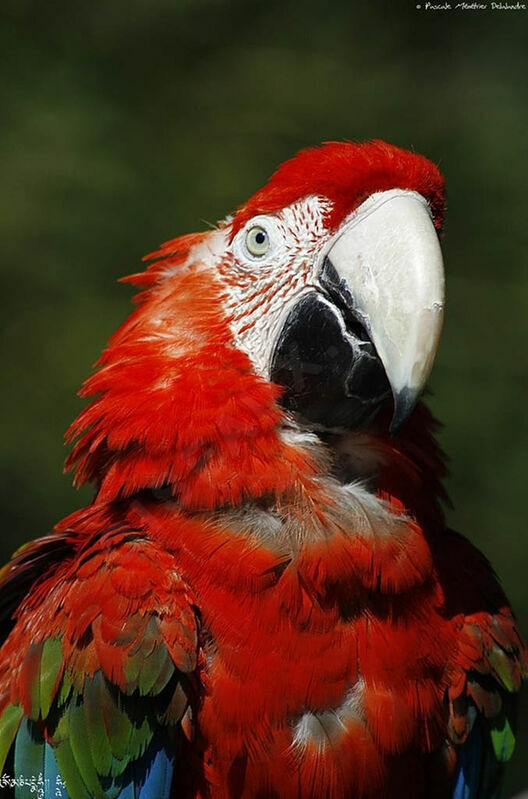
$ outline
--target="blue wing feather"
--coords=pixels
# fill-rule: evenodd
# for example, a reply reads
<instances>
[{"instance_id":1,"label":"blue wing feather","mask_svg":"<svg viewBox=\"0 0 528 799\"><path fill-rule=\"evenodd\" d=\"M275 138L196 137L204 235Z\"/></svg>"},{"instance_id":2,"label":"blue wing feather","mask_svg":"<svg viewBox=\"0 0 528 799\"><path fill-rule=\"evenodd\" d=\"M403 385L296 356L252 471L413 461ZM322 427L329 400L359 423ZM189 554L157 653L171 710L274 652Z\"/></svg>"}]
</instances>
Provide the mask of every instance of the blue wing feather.
<instances>
[{"instance_id":1,"label":"blue wing feather","mask_svg":"<svg viewBox=\"0 0 528 799\"><path fill-rule=\"evenodd\" d=\"M479 797L482 755L482 736L478 724L475 724L471 733L460 749L458 765L458 773L452 799L476 799Z\"/></svg>"},{"instance_id":2,"label":"blue wing feather","mask_svg":"<svg viewBox=\"0 0 528 799\"><path fill-rule=\"evenodd\" d=\"M145 781L141 786L136 799L169 799L172 780L173 768L173 760L166 742L160 736L158 740L154 739L152 746L151 744L152 760L147 771Z\"/></svg>"},{"instance_id":3,"label":"blue wing feather","mask_svg":"<svg viewBox=\"0 0 528 799\"><path fill-rule=\"evenodd\" d=\"M64 785L52 746L46 742L44 756L44 776L45 788L44 799L50 799L59 796L63 799L69 799L69 795Z\"/></svg>"},{"instance_id":4,"label":"blue wing feather","mask_svg":"<svg viewBox=\"0 0 528 799\"><path fill-rule=\"evenodd\" d=\"M457 774L452 799L499 799L503 796L502 792L505 761L509 758L498 759L492 743L491 732L492 720L479 717L476 722L471 733L460 749Z\"/></svg>"},{"instance_id":5,"label":"blue wing feather","mask_svg":"<svg viewBox=\"0 0 528 799\"><path fill-rule=\"evenodd\" d=\"M102 778L103 794L109 799L169 799L171 792L174 752L171 743L166 734L158 733L153 739L145 754L139 759L133 762L120 777L109 779Z\"/></svg>"}]
</instances>

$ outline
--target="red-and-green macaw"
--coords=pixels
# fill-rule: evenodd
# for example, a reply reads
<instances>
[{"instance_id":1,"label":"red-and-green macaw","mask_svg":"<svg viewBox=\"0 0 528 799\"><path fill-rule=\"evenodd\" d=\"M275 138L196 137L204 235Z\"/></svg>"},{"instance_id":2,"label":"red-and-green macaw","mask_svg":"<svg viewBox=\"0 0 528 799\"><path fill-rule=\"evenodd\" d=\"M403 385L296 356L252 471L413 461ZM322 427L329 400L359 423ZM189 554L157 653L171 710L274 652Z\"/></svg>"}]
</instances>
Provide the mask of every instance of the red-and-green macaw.
<instances>
[{"instance_id":1,"label":"red-and-green macaw","mask_svg":"<svg viewBox=\"0 0 528 799\"><path fill-rule=\"evenodd\" d=\"M52 533L21 548L1 573L0 756L2 788L16 783L15 797L67 795L71 799L365 799L372 797L483 799L498 795L503 765L514 749L512 702L528 666L527 653L508 603L486 559L467 540L446 527L442 513L444 460L434 439L435 421L419 399L430 371L441 331L444 303L444 274L439 240L444 202L444 178L429 160L378 140L366 143L331 143L304 151L282 165L266 185L216 229L171 240L158 251L146 271L127 279L142 288L135 311L113 337L81 395L93 397L68 432L77 441L67 463L79 482L97 486L93 503L62 521Z\"/></svg>"}]
</instances>

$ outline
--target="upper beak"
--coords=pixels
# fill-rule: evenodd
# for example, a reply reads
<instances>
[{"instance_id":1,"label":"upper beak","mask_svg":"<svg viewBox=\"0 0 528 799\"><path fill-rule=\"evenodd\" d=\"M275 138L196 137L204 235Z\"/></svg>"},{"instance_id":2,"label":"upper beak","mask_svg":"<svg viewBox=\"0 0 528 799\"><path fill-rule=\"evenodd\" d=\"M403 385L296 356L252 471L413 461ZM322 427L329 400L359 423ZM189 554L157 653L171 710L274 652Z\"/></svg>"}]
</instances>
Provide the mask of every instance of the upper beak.
<instances>
[{"instance_id":1,"label":"upper beak","mask_svg":"<svg viewBox=\"0 0 528 799\"><path fill-rule=\"evenodd\" d=\"M392 190L373 195L348 218L326 255L321 282L334 283L333 290L338 292L352 313L365 328L376 349L390 384L394 399L394 410L390 432L395 433L410 414L425 385L433 364L441 332L444 312L444 274L442 253L426 200L416 192Z\"/></svg>"}]
</instances>

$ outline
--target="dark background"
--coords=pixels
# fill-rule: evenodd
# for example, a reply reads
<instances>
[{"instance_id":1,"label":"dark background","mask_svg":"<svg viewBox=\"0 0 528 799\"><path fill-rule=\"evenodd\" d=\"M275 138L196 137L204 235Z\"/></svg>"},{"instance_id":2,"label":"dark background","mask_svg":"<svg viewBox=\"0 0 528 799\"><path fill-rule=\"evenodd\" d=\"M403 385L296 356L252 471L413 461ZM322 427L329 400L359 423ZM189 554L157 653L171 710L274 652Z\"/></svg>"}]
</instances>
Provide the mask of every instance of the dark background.
<instances>
[{"instance_id":1,"label":"dark background","mask_svg":"<svg viewBox=\"0 0 528 799\"><path fill-rule=\"evenodd\" d=\"M500 575L524 629L528 630L528 548L526 522L528 271L526 267L528 202L526 12L418 11L413 3L385 3L195 0L96 0L86 3L3 0L0 23L2 65L0 142L2 167L0 238L2 243L3 351L1 486L3 497L2 561L23 541L46 533L55 521L89 499L90 491L73 492L70 476L61 477L63 431L82 406L75 393L108 338L129 311L130 289L116 284L117 277L138 270L140 257L164 240L222 218L264 182L274 167L301 147L331 139L381 137L437 160L448 179L448 212L444 247L448 281L448 308L444 337L431 382L433 410L445 424L440 440L451 457L451 523L485 550ZM528 787L528 707L525 699L517 756L509 770L509 794Z\"/></svg>"}]
</instances>

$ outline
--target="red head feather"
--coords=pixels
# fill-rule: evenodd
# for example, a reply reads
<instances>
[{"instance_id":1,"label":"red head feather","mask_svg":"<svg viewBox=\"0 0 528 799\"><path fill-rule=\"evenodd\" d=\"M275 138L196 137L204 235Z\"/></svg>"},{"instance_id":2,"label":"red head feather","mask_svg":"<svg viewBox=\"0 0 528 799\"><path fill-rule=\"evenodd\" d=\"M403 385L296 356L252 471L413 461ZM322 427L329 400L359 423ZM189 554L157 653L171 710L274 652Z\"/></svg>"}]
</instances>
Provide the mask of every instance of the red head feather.
<instances>
[{"instance_id":1,"label":"red head feather","mask_svg":"<svg viewBox=\"0 0 528 799\"><path fill-rule=\"evenodd\" d=\"M379 140L361 143L349 142L328 142L320 146L303 150L294 157L282 163L266 185L254 194L248 202L241 206L234 219L233 235L252 217L258 214L272 213L309 195L316 195L328 198L333 204L328 219L328 228L334 228L372 193L397 188L413 190L423 195L430 205L437 229L441 229L444 204L444 179L436 166L424 157Z\"/></svg>"}]
</instances>

